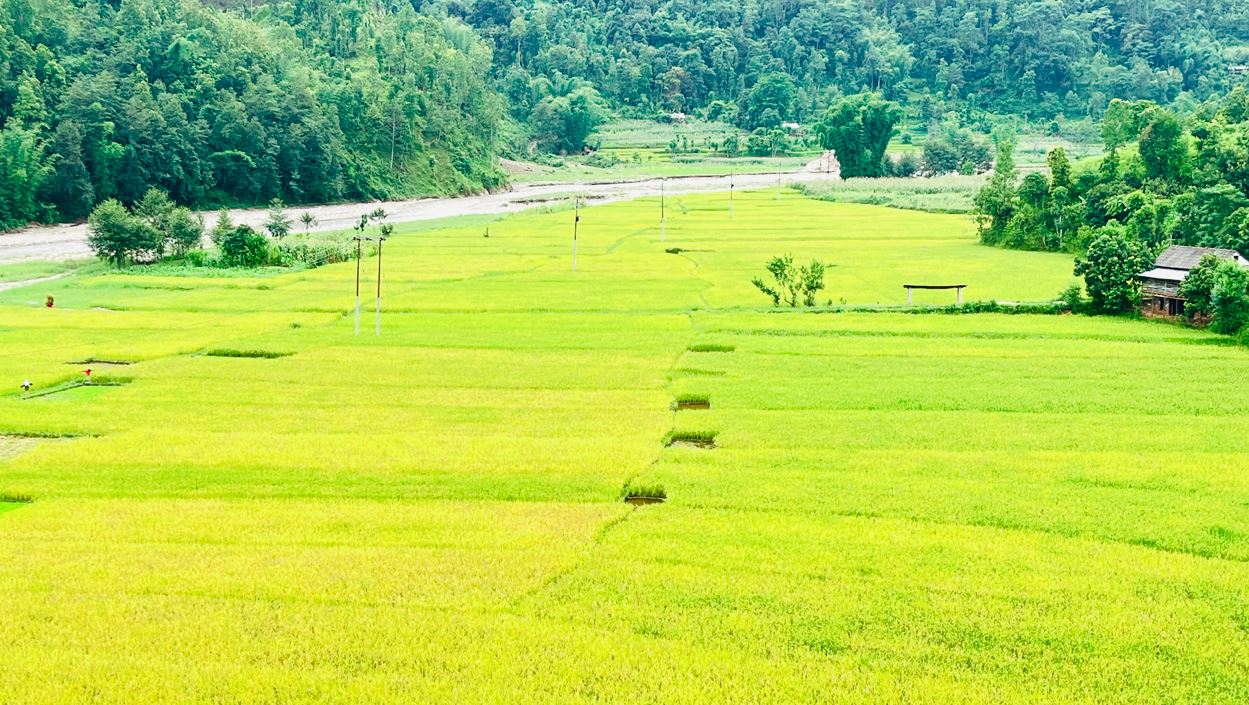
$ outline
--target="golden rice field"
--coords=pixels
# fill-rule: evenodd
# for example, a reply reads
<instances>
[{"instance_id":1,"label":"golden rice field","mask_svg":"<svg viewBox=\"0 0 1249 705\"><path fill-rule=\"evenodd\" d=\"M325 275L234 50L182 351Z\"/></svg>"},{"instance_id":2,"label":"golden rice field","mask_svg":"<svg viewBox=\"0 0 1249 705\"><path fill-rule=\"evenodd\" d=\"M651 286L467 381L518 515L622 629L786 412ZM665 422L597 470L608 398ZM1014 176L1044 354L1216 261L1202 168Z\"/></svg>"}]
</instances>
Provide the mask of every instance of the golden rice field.
<instances>
[{"instance_id":1,"label":"golden rice field","mask_svg":"<svg viewBox=\"0 0 1249 705\"><path fill-rule=\"evenodd\" d=\"M571 271L571 211L536 212L493 220L404 226L385 248L383 335L372 336L371 296L376 258L367 259L362 336L352 335L353 264L254 276L86 274L0 293L0 495L0 524L0 701L24 703L1242 703L1249 699L1249 394L1249 351L1203 332L1149 322L1085 317L771 311L748 281L773 254L829 262L824 301L885 305L905 302L904 282L967 283L969 298L1032 301L1051 298L1071 281L1069 257L981 248L966 216L928 214L756 192L697 196L669 199L663 243L654 200L583 209L576 272ZM637 508L619 501L626 483L664 487L667 502ZM100 383L24 399L17 384L29 377L37 394L77 378L88 364ZM714 448L664 445L672 437L714 438ZM710 410L672 410L674 399L708 399Z\"/></svg>"}]
</instances>

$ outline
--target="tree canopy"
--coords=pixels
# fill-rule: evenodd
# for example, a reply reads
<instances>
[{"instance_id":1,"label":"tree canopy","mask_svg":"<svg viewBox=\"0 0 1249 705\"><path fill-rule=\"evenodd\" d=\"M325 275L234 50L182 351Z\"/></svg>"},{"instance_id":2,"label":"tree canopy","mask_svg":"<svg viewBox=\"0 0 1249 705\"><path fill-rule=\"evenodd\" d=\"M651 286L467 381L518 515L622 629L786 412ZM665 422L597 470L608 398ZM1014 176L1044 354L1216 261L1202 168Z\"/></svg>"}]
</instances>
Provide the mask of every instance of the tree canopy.
<instances>
[{"instance_id":1,"label":"tree canopy","mask_svg":"<svg viewBox=\"0 0 1249 705\"><path fill-rule=\"evenodd\" d=\"M843 99L834 104L816 125L815 131L823 148L835 150L844 177L875 177L885 175L884 155L896 125L902 116L901 106L893 102L884 100L875 94L864 93Z\"/></svg>"},{"instance_id":2,"label":"tree canopy","mask_svg":"<svg viewBox=\"0 0 1249 705\"><path fill-rule=\"evenodd\" d=\"M503 181L493 161L505 107L487 78L491 52L461 21L419 13L408 3L374 3L363 0L303 0L226 12L193 0L0 0L0 228L39 219L84 217L94 204L112 198L131 205L155 186L183 205L260 204L277 197L289 202L323 202L477 190Z\"/></svg>"},{"instance_id":3,"label":"tree canopy","mask_svg":"<svg viewBox=\"0 0 1249 705\"><path fill-rule=\"evenodd\" d=\"M631 112L691 111L723 100L746 112L740 122L753 130L765 110L773 108L785 119L806 120L838 96L877 91L890 100L916 99L931 117L953 110L982 110L1037 118L1099 116L1112 98L1141 99L1168 104L1184 93L1202 101L1232 86L1228 65L1249 62L1249 6L1241 0L1126 0L1090 3L1085 0L763 0L747 3L722 0L424 0L422 8L455 16L474 26L492 46L496 75L507 75L514 106L532 79L568 77L590 81L612 105ZM788 78L793 92L783 105L760 106L763 96L785 93L778 75Z\"/></svg>"}]
</instances>

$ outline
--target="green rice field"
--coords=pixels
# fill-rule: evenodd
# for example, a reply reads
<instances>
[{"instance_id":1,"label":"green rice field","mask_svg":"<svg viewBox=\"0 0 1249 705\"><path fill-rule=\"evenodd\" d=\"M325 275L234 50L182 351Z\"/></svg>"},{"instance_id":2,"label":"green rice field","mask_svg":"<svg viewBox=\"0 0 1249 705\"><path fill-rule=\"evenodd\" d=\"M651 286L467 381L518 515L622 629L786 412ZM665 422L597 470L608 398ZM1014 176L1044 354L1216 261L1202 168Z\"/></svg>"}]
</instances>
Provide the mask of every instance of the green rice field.
<instances>
[{"instance_id":1,"label":"green rice field","mask_svg":"<svg viewBox=\"0 0 1249 705\"><path fill-rule=\"evenodd\" d=\"M572 271L572 211L532 212L494 220L402 225L384 249L382 335L372 333L376 256L364 260L362 334L353 335L354 262L288 273L259 271L230 276L83 272L0 294L0 679L3 703L1242 703L1249 699L1249 394L1249 351L1203 331L1144 321L1052 315L922 315L889 308L906 302L902 283L966 283L969 300L1048 301L1072 281L1070 256L982 248L969 217L807 199L789 189L727 194L669 197L663 234L654 199L582 209L576 271ZM817 312L774 310L749 281L782 252L830 265ZM626 486L666 495L665 502L636 507L621 500ZM952 292L925 292L916 303L949 304ZM675 409L677 400L705 402L706 409ZM91 367L94 385L72 386Z\"/></svg>"},{"instance_id":2,"label":"green rice field","mask_svg":"<svg viewBox=\"0 0 1249 705\"><path fill-rule=\"evenodd\" d=\"M753 173L787 173L796 171L820 155L820 150L794 146L788 156L746 156L745 151L748 134L739 128L725 122L712 122L691 118L688 122L675 124L639 119L615 120L600 126L589 141L597 148L592 156L570 155L558 158L552 165L530 165L531 169L512 174L516 182L563 182L574 183L624 181L648 178ZM742 153L733 157L723 156L718 147L730 136L737 136ZM674 142L678 148L676 154L669 148Z\"/></svg>"}]
</instances>

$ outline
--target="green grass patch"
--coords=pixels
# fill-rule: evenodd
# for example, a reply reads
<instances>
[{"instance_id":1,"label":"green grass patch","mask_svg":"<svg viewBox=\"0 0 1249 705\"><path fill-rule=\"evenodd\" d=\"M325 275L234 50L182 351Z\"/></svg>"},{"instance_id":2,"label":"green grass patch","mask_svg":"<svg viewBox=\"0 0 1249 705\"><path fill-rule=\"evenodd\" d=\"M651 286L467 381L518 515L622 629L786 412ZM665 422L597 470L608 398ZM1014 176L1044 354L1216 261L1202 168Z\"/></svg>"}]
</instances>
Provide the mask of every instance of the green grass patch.
<instances>
[{"instance_id":1,"label":"green grass patch","mask_svg":"<svg viewBox=\"0 0 1249 705\"><path fill-rule=\"evenodd\" d=\"M252 349L216 348L204 352L204 356L213 357L241 358L264 359L275 359L289 356L294 353Z\"/></svg>"},{"instance_id":2,"label":"green grass patch","mask_svg":"<svg viewBox=\"0 0 1249 705\"><path fill-rule=\"evenodd\" d=\"M676 410L706 410L710 409L710 399L708 395L695 393L684 393L676 395L672 406Z\"/></svg>"},{"instance_id":3,"label":"green grass patch","mask_svg":"<svg viewBox=\"0 0 1249 705\"><path fill-rule=\"evenodd\" d=\"M116 359L104 359L93 357L88 357L81 360L67 362L66 364L78 366L93 365L118 366L128 366L134 364L133 361Z\"/></svg>"},{"instance_id":4,"label":"green grass patch","mask_svg":"<svg viewBox=\"0 0 1249 705\"><path fill-rule=\"evenodd\" d=\"M723 370L713 370L698 368L678 368L673 371L674 375L679 376L702 377L722 377L727 375L727 372Z\"/></svg>"},{"instance_id":5,"label":"green grass patch","mask_svg":"<svg viewBox=\"0 0 1249 705\"><path fill-rule=\"evenodd\" d=\"M985 175L972 176L945 176L926 178L886 178L870 179L854 178L836 182L823 181L799 184L798 189L808 197L832 202L855 203L937 213L954 214L971 213L973 197L986 182Z\"/></svg>"},{"instance_id":6,"label":"green grass patch","mask_svg":"<svg viewBox=\"0 0 1249 705\"><path fill-rule=\"evenodd\" d=\"M662 503L666 501L668 496L663 485L653 482L647 482L635 480L630 480L622 489L620 496L622 501L637 506Z\"/></svg>"},{"instance_id":7,"label":"green grass patch","mask_svg":"<svg viewBox=\"0 0 1249 705\"><path fill-rule=\"evenodd\" d=\"M668 447L708 449L716 448L717 431L701 431L680 430L669 432L664 441L664 445Z\"/></svg>"},{"instance_id":8,"label":"green grass patch","mask_svg":"<svg viewBox=\"0 0 1249 705\"><path fill-rule=\"evenodd\" d=\"M705 353L726 353L733 352L737 349L734 345L717 343L696 343L691 345L687 348L690 352Z\"/></svg>"}]
</instances>

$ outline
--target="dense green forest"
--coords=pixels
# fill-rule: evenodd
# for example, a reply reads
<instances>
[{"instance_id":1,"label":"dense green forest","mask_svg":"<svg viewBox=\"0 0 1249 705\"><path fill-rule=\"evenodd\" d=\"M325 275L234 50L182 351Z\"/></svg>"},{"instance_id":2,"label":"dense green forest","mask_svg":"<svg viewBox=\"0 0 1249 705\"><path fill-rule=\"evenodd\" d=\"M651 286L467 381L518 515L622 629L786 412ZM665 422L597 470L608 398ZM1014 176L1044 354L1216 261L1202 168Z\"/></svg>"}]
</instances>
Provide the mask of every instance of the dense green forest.
<instances>
[{"instance_id":1,"label":"dense green forest","mask_svg":"<svg viewBox=\"0 0 1249 705\"><path fill-rule=\"evenodd\" d=\"M1149 268L1157 254L1172 244L1249 251L1249 92L1239 86L1219 101L1209 101L1185 117L1149 101L1112 101L1100 124L1107 153L1104 157L1073 165L1059 148L1049 155L1048 173L1035 171L1021 177L1013 162L1011 138L1000 137L992 178L974 199L983 243L1015 248L1079 253L1076 273L1085 279L1093 307L1102 312L1132 311L1140 295L1136 274ZM1215 328L1232 334L1249 327L1249 273L1236 264L1213 261L1205 263L1209 271L1186 282L1187 311L1196 320L1212 319Z\"/></svg>"},{"instance_id":2,"label":"dense green forest","mask_svg":"<svg viewBox=\"0 0 1249 705\"><path fill-rule=\"evenodd\" d=\"M732 112L752 130L769 107L783 120L808 120L840 94L876 91L935 116L950 111L989 111L1037 118L1098 116L1112 98L1148 99L1167 104L1188 93L1200 101L1229 86L1228 65L1249 62L1249 3L1240 0L702 0L429 0L426 4L470 22L493 45L495 71L518 119L571 78L586 81L611 103L636 112L711 110Z\"/></svg>"},{"instance_id":3,"label":"dense green forest","mask_svg":"<svg viewBox=\"0 0 1249 705\"><path fill-rule=\"evenodd\" d=\"M0 225L84 217L94 204L113 197L132 204L155 186L183 205L262 204L277 196L291 202L319 202L478 190L503 182L494 161L505 115L503 102L489 84L490 52L463 22L420 14L409 6L383 8L365 0L317 0L281 5L281 11L255 13L249 18L189 0L0 0Z\"/></svg>"},{"instance_id":4,"label":"dense green forest","mask_svg":"<svg viewBox=\"0 0 1249 705\"><path fill-rule=\"evenodd\" d=\"M840 98L869 92L898 105L910 122L990 126L999 114L1047 121L1062 117L1099 119L1113 99L1149 100L1189 114L1243 80L1232 68L1249 62L1249 3L1237 0L754 0L748 2L653 0L0 0L0 228L37 220L80 219L106 198L133 205L153 186L183 205L261 204L277 198L296 203L454 193L500 186L496 155L579 151L605 116L692 112L772 135L782 121L819 125ZM982 164L978 155L952 155L948 162ZM875 155L863 174L878 170Z\"/></svg>"},{"instance_id":5,"label":"dense green forest","mask_svg":"<svg viewBox=\"0 0 1249 705\"><path fill-rule=\"evenodd\" d=\"M1152 251L1174 244L1249 250L1249 92L1239 87L1217 102L1212 101L1185 118L1149 101L1113 101L1101 124L1107 156L1072 166L1061 148L1050 154L1048 173L1033 172L1021 177L1012 160L1010 138L1000 138L993 176L975 200L985 243L1023 249L1082 252L1109 227Z\"/></svg>"}]
</instances>

